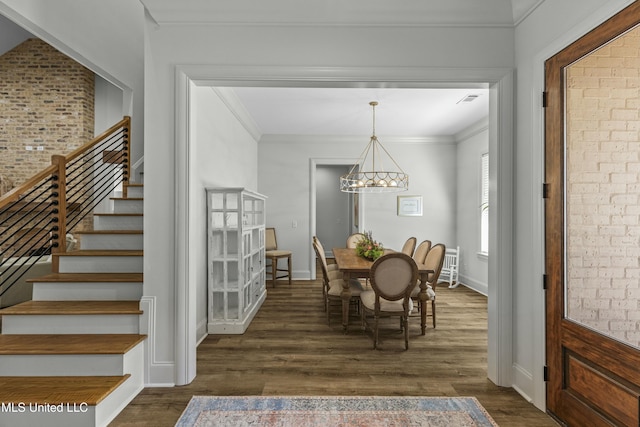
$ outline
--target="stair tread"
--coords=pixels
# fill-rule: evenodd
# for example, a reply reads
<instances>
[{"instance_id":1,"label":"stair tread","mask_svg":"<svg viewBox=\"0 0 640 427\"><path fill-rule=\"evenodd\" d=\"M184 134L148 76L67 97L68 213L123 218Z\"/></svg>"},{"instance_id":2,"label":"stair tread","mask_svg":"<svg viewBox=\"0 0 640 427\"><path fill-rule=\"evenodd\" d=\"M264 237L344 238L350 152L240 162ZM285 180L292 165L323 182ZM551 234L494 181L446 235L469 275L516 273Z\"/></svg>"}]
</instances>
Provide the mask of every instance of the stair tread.
<instances>
[{"instance_id":1,"label":"stair tread","mask_svg":"<svg viewBox=\"0 0 640 427\"><path fill-rule=\"evenodd\" d=\"M114 213L110 212L112 213L93 213L94 216L109 216L113 217L126 216L133 216L137 217L139 216L143 216L143 213Z\"/></svg>"},{"instance_id":2,"label":"stair tread","mask_svg":"<svg viewBox=\"0 0 640 427\"><path fill-rule=\"evenodd\" d=\"M0 377L0 402L19 404L43 404L47 403L52 405L65 404L78 404L85 403L91 406L95 406L129 378L130 374L120 376L53 376L49 377L41 376Z\"/></svg>"},{"instance_id":3,"label":"stair tread","mask_svg":"<svg viewBox=\"0 0 640 427\"><path fill-rule=\"evenodd\" d=\"M76 354L124 354L133 348L145 339L147 335L129 334L20 334L11 335L1 334L0 339L0 355L42 355L63 354L67 355Z\"/></svg>"},{"instance_id":4,"label":"stair tread","mask_svg":"<svg viewBox=\"0 0 640 427\"><path fill-rule=\"evenodd\" d=\"M115 234L143 234L143 230L88 230L84 231L78 231L73 233L79 235L88 234L104 235Z\"/></svg>"},{"instance_id":5,"label":"stair tread","mask_svg":"<svg viewBox=\"0 0 640 427\"><path fill-rule=\"evenodd\" d=\"M28 280L32 282L143 282L143 273L51 273L51 274Z\"/></svg>"},{"instance_id":6,"label":"stair tread","mask_svg":"<svg viewBox=\"0 0 640 427\"><path fill-rule=\"evenodd\" d=\"M110 197L111 200L129 200L140 201L145 199L141 197L140 197Z\"/></svg>"},{"instance_id":7,"label":"stair tread","mask_svg":"<svg viewBox=\"0 0 640 427\"><path fill-rule=\"evenodd\" d=\"M0 315L91 315L112 314L116 315L121 314L143 314L139 307L139 301L105 301L101 300L83 301L34 301L32 300L12 306L0 310Z\"/></svg>"},{"instance_id":8,"label":"stair tread","mask_svg":"<svg viewBox=\"0 0 640 427\"><path fill-rule=\"evenodd\" d=\"M143 256L143 250L101 250L80 250L62 253L54 253L53 256Z\"/></svg>"},{"instance_id":9,"label":"stair tread","mask_svg":"<svg viewBox=\"0 0 640 427\"><path fill-rule=\"evenodd\" d=\"M127 183L129 184L124 184L125 186L130 187L143 187L144 184L138 183Z\"/></svg>"}]
</instances>

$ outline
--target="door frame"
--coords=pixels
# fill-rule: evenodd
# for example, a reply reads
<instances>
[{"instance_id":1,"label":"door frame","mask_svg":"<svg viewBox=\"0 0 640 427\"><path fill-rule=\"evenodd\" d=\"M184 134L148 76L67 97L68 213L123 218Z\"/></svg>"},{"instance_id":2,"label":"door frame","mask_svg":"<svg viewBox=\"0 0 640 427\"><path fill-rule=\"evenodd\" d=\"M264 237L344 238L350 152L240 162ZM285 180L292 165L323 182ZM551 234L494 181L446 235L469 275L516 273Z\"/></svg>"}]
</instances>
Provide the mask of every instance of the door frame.
<instances>
[{"instance_id":1,"label":"door frame","mask_svg":"<svg viewBox=\"0 0 640 427\"><path fill-rule=\"evenodd\" d=\"M561 422L575 422L579 424L609 425L591 404L586 404L577 397L580 393L579 389L571 391L567 371L570 366L576 366L580 380L575 380L581 388L589 383L589 378L601 378L603 388L607 379L616 384L619 378L631 378L635 376L637 386L640 382L634 372L640 362L638 355L623 356L628 346L588 328L566 320L564 295L565 281L565 171L565 113L564 80L562 73L567 66L639 25L640 2L636 2L617 12L611 17L558 51L545 60L543 76L548 102L544 112L543 165L546 169L543 176L546 187L544 221L544 257L547 288L546 295L545 338L546 372L548 372L546 396L546 410L551 416L564 418ZM564 356L562 343L566 343L568 354ZM588 335L588 342L581 342L583 333ZM603 362L591 365L590 360L599 360ZM553 228L548 227L550 223L555 224Z\"/></svg>"},{"instance_id":2,"label":"door frame","mask_svg":"<svg viewBox=\"0 0 640 427\"><path fill-rule=\"evenodd\" d=\"M307 67L285 66L221 66L201 65L177 65L175 71L175 187L177 209L175 217L175 315L176 319L175 338L176 343L175 364L176 385L188 384L196 377L196 296L195 273L190 270L189 238L192 226L189 222L191 204L189 198L195 193L190 186L189 172L190 134L189 89L191 85L220 87L229 86L277 86L360 87L364 84L374 87L395 87L418 88L459 86L490 85L489 147L490 157L495 160L490 163L490 203L493 208L490 215L490 247L494 248L489 259L488 336L487 363L488 378L498 386L512 387L513 335L513 246L514 182L513 161L515 76L513 68L487 68L371 67Z\"/></svg>"}]
</instances>

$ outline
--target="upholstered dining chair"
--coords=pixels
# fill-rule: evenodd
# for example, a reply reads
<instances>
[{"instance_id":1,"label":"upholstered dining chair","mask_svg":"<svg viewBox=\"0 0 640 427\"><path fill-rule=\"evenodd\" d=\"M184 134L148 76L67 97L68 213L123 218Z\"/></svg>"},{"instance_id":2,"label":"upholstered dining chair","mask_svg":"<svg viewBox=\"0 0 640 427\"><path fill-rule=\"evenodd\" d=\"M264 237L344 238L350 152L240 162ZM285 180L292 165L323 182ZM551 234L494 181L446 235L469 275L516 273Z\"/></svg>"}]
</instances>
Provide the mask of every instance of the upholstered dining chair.
<instances>
[{"instance_id":1,"label":"upholstered dining chair","mask_svg":"<svg viewBox=\"0 0 640 427\"><path fill-rule=\"evenodd\" d=\"M408 318L413 308L413 302L411 298L411 294L417 283L418 275L418 269L414 260L409 256L400 252L394 252L382 256L375 261L371 267L370 274L370 281L372 289L360 293L363 327L368 325L368 318L373 317L373 349L378 348L379 318L384 317L399 316L401 320L401 326L404 331L405 349L409 349L408 334Z\"/></svg>"},{"instance_id":2,"label":"upholstered dining chair","mask_svg":"<svg viewBox=\"0 0 640 427\"><path fill-rule=\"evenodd\" d=\"M314 239L313 243L313 247L317 257L320 261L320 265L323 273L323 289L324 305L327 316L327 322L330 323L330 308L332 304L342 307L342 299L341 295L344 281L342 272L338 270L328 272L326 258L320 242ZM351 279L349 284L351 295L351 303L358 305L360 295L364 290L362 283L356 279Z\"/></svg>"},{"instance_id":3,"label":"upholstered dining chair","mask_svg":"<svg viewBox=\"0 0 640 427\"><path fill-rule=\"evenodd\" d=\"M265 258L270 261L270 265L266 265L266 274L270 275L273 288L275 286L277 279L284 278L288 278L289 285L291 285L291 272L292 264L291 266L292 253L291 251L278 249L275 228L265 228ZM287 263L287 269L282 269L278 267L278 261L281 259L286 259Z\"/></svg>"},{"instance_id":4,"label":"upholstered dining chair","mask_svg":"<svg viewBox=\"0 0 640 427\"><path fill-rule=\"evenodd\" d=\"M427 294L428 298L431 302L432 310L432 322L434 329L436 326L436 288L442 268L446 250L445 244L440 243L433 246L429 251L423 264L430 270L435 271L429 274L426 281L427 283ZM417 300L419 297L420 287L416 286L411 295L412 299ZM419 310L426 310L427 308L420 305Z\"/></svg>"},{"instance_id":5,"label":"upholstered dining chair","mask_svg":"<svg viewBox=\"0 0 640 427\"><path fill-rule=\"evenodd\" d=\"M324 255L325 253L326 254L324 247L321 242L318 238L317 236L313 236L313 242L318 244ZM334 263L331 263L331 264L327 262L328 271L330 271L339 270L338 265ZM326 255L325 254L325 259L326 259Z\"/></svg>"},{"instance_id":6,"label":"upholstered dining chair","mask_svg":"<svg viewBox=\"0 0 640 427\"><path fill-rule=\"evenodd\" d=\"M406 240L401 250L401 252L409 256L410 257L412 257L416 246L417 241L416 237L411 237Z\"/></svg>"},{"instance_id":7,"label":"upholstered dining chair","mask_svg":"<svg viewBox=\"0 0 640 427\"><path fill-rule=\"evenodd\" d=\"M423 264L430 249L431 249L432 243L430 240L424 240L417 246L413 255L414 261L418 264Z\"/></svg>"},{"instance_id":8,"label":"upholstered dining chair","mask_svg":"<svg viewBox=\"0 0 640 427\"><path fill-rule=\"evenodd\" d=\"M363 233L354 233L350 235L349 235L346 241L346 247L349 248L356 248L357 243L365 237Z\"/></svg>"}]
</instances>

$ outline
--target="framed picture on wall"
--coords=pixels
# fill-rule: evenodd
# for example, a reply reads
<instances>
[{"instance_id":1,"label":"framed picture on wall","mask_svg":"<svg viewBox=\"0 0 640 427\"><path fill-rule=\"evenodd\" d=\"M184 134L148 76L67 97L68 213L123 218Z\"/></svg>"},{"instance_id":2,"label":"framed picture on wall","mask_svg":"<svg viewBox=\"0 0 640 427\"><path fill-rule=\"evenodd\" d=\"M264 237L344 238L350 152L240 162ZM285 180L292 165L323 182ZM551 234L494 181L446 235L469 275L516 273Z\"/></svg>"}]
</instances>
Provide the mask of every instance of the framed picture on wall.
<instances>
[{"instance_id":1,"label":"framed picture on wall","mask_svg":"<svg viewBox=\"0 0 640 427\"><path fill-rule=\"evenodd\" d=\"M397 216L423 216L423 209L422 196L397 196Z\"/></svg>"}]
</instances>

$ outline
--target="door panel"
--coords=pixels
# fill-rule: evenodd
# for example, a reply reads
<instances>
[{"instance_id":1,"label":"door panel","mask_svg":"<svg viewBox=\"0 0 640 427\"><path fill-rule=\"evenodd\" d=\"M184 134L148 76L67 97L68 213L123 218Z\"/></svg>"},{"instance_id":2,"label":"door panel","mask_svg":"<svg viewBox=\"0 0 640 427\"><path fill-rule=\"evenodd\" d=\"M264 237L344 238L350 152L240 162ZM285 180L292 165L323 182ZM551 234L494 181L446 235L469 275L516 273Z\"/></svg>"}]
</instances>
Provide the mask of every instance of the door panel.
<instances>
[{"instance_id":1,"label":"door panel","mask_svg":"<svg viewBox=\"0 0 640 427\"><path fill-rule=\"evenodd\" d=\"M557 418L571 426L602 425L640 426L640 418L640 57L640 4L636 2L546 62L545 161L546 198L545 211L546 266L547 282L547 364L549 371L547 390L547 409Z\"/></svg>"}]
</instances>

